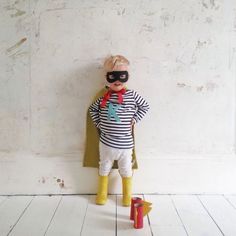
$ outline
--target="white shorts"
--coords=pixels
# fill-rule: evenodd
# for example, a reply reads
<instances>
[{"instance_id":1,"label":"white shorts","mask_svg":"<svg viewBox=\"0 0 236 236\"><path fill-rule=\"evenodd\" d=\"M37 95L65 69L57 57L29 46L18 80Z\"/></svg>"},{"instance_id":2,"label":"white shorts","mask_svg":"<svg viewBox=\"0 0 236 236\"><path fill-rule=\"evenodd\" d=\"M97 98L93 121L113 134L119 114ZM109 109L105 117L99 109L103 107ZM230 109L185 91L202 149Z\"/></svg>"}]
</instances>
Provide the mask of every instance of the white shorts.
<instances>
[{"instance_id":1,"label":"white shorts","mask_svg":"<svg viewBox=\"0 0 236 236\"><path fill-rule=\"evenodd\" d=\"M99 168L99 175L102 176L107 176L110 172L112 168L114 161L117 160L118 164L118 168L119 172L122 177L131 177L132 175L132 153L133 149L119 149L110 147L106 145L101 142L99 142L99 151L100 155Z\"/></svg>"}]
</instances>

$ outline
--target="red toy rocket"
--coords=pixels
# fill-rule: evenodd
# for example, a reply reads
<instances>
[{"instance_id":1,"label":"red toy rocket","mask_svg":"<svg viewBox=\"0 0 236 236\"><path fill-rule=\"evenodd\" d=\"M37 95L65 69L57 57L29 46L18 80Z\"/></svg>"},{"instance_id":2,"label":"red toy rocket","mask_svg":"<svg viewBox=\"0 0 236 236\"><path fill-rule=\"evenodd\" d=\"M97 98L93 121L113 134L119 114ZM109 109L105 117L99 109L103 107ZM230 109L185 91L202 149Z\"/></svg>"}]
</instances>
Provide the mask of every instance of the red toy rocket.
<instances>
[{"instance_id":1,"label":"red toy rocket","mask_svg":"<svg viewBox=\"0 0 236 236\"><path fill-rule=\"evenodd\" d=\"M134 206L134 228L139 229L143 228L143 204L141 203L135 203Z\"/></svg>"},{"instance_id":2,"label":"red toy rocket","mask_svg":"<svg viewBox=\"0 0 236 236\"><path fill-rule=\"evenodd\" d=\"M143 228L143 217L149 213L152 208L150 206L153 204L145 201L140 198L136 197L134 197L133 199L132 197L131 204L130 219L133 220L134 220L134 228L139 229Z\"/></svg>"},{"instance_id":3,"label":"red toy rocket","mask_svg":"<svg viewBox=\"0 0 236 236\"><path fill-rule=\"evenodd\" d=\"M130 220L134 220L134 204L138 203L142 203L143 199L142 201L142 198L137 197L133 197L131 200L131 204L130 215Z\"/></svg>"}]
</instances>

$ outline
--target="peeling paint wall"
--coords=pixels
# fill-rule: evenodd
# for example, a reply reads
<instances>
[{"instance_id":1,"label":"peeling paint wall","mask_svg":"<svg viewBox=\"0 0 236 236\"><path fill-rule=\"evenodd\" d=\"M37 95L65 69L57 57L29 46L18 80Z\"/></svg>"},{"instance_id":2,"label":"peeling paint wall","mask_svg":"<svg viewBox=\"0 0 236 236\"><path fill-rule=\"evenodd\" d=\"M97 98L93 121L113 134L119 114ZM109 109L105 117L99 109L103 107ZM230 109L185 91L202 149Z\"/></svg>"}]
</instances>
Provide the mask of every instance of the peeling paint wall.
<instances>
[{"instance_id":1,"label":"peeling paint wall","mask_svg":"<svg viewBox=\"0 0 236 236\"><path fill-rule=\"evenodd\" d=\"M19 161L19 154L29 157L45 158L60 157L66 162L68 157L77 162L81 162L85 144L85 123L86 111L94 95L104 84L102 65L103 59L109 54L124 54L131 62L131 76L128 86L136 90L149 101L151 108L150 113L136 128L136 136L137 151L140 160L152 159L154 164L156 160L177 159L202 159L210 157L216 159L235 157L235 137L236 133L235 122L235 102L236 4L235 0L164 1L138 0L125 1L120 0L88 1L62 0L54 1L24 0L8 1L0 2L0 51L0 149L2 158L13 155ZM45 184L47 177L39 174L36 179ZM66 174L57 178L66 182ZM4 178L9 180L9 174L5 173ZM71 192L75 191L72 183ZM53 177L53 169L49 174ZM2 169L6 165L2 162Z\"/></svg>"}]
</instances>

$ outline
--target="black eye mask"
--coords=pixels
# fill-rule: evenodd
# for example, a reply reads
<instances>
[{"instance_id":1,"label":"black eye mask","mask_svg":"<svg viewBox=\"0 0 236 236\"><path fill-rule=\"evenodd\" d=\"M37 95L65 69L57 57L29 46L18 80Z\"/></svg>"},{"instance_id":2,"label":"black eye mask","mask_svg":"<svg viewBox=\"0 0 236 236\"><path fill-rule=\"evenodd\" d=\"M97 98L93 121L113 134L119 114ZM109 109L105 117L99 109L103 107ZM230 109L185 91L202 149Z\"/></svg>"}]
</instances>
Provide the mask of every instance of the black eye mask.
<instances>
[{"instance_id":1,"label":"black eye mask","mask_svg":"<svg viewBox=\"0 0 236 236\"><path fill-rule=\"evenodd\" d=\"M114 71L110 72L107 72L106 77L106 78L109 83L113 83L114 82L119 81L123 83L127 82L128 81L128 77L129 77L128 71Z\"/></svg>"}]
</instances>

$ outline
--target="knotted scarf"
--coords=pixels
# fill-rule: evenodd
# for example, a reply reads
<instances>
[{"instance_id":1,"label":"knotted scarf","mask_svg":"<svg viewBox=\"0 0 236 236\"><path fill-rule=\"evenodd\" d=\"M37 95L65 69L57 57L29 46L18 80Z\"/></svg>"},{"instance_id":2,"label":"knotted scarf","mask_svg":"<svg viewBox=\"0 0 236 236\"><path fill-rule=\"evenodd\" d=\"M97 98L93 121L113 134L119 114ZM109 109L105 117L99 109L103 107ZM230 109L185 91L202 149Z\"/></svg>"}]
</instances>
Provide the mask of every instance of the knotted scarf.
<instances>
[{"instance_id":1,"label":"knotted scarf","mask_svg":"<svg viewBox=\"0 0 236 236\"><path fill-rule=\"evenodd\" d=\"M118 102L120 105L123 101L123 94L125 94L126 90L124 87L123 89L122 89L118 91L114 91L109 89L104 95L102 101L100 105L102 109L103 108L105 107L108 100L110 99L111 95L111 94L116 93L118 96Z\"/></svg>"}]
</instances>

